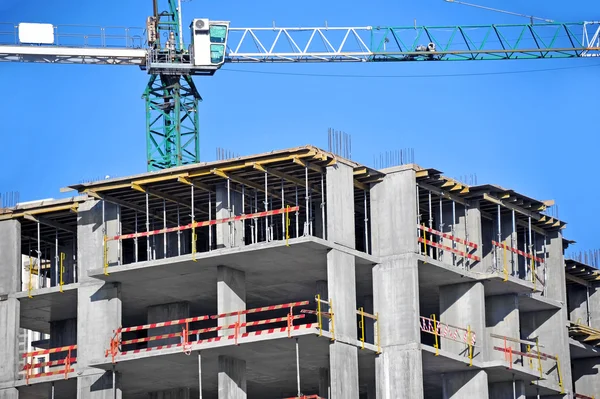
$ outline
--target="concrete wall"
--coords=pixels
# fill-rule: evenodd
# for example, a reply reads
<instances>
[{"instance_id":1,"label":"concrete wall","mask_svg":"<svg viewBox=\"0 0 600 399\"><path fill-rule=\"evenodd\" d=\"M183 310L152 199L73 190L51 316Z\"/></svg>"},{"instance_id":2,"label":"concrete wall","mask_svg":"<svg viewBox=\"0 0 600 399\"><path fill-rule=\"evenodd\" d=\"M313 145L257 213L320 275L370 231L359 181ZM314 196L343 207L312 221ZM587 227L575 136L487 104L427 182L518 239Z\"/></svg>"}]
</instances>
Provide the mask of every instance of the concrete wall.
<instances>
[{"instance_id":1,"label":"concrete wall","mask_svg":"<svg viewBox=\"0 0 600 399\"><path fill-rule=\"evenodd\" d=\"M327 240L352 248L355 246L354 192L353 168L340 162L332 166L326 168L326 182Z\"/></svg>"},{"instance_id":2,"label":"concrete wall","mask_svg":"<svg viewBox=\"0 0 600 399\"><path fill-rule=\"evenodd\" d=\"M498 296L487 297L485 305L486 323L486 330L488 335L493 334L510 338L521 339L520 330L519 312L518 303L518 295L503 295ZM489 343L486 348L487 351L486 360L505 360L505 353L493 349L494 346L504 347L504 341L490 336ZM511 348L516 351L521 351L521 345L515 342L507 341L506 346Z\"/></svg>"},{"instance_id":3,"label":"concrete wall","mask_svg":"<svg viewBox=\"0 0 600 399\"><path fill-rule=\"evenodd\" d=\"M15 220L9 220L0 222L0 296L3 295L20 291L21 287L21 267L22 263L21 258L21 226L19 222Z\"/></svg>"},{"instance_id":4,"label":"concrete wall","mask_svg":"<svg viewBox=\"0 0 600 399\"><path fill-rule=\"evenodd\" d=\"M0 222L0 359L0 383L15 380L18 375L18 350L18 338L20 319L20 304L18 300L13 298L8 298L8 294L20 291L21 285L20 279L21 275L21 227L19 222L12 220ZM9 391L0 391L8 398L12 398L13 393Z\"/></svg>"},{"instance_id":5,"label":"concrete wall","mask_svg":"<svg viewBox=\"0 0 600 399\"><path fill-rule=\"evenodd\" d=\"M594 357L592 358L580 359L574 360L572 364L573 368L573 375L575 391L580 394L591 396L600 394L600 357Z\"/></svg>"}]
</instances>

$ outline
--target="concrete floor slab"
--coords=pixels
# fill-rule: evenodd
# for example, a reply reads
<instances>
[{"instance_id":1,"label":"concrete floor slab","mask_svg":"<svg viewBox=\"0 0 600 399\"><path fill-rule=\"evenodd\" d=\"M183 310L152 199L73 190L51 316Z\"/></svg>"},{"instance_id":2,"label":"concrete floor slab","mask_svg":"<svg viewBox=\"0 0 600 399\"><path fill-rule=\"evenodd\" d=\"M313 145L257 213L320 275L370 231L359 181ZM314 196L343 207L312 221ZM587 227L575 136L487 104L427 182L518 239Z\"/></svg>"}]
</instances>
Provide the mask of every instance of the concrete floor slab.
<instances>
[{"instance_id":1,"label":"concrete floor slab","mask_svg":"<svg viewBox=\"0 0 600 399\"><path fill-rule=\"evenodd\" d=\"M547 298L537 295L533 295L530 293L523 293L519 295L519 312L535 312L547 310L557 310L561 308L560 302Z\"/></svg>"},{"instance_id":2,"label":"concrete floor slab","mask_svg":"<svg viewBox=\"0 0 600 399\"><path fill-rule=\"evenodd\" d=\"M539 381L534 381L530 384L526 384L526 395L535 397L535 395L544 396L550 396L559 395L561 391L560 386L556 383L544 380Z\"/></svg>"},{"instance_id":3,"label":"concrete floor slab","mask_svg":"<svg viewBox=\"0 0 600 399\"><path fill-rule=\"evenodd\" d=\"M50 322L55 321L73 318L77 317L77 290L79 283L63 285L63 293L60 292L60 287L43 288L32 291L30 299L27 291L15 293L10 295L20 300L20 327L31 330L48 334L50 333Z\"/></svg>"},{"instance_id":4,"label":"concrete floor slab","mask_svg":"<svg viewBox=\"0 0 600 399\"><path fill-rule=\"evenodd\" d=\"M378 262L377 258L349 248L314 237L302 237L290 240L288 247L281 241L263 243L237 248L226 248L198 254L195 261L188 255L128 265L111 267L109 276L105 276L101 268L90 272L93 277L109 282L121 282L121 287L124 327L146 323L146 309L150 306L167 303L189 301L191 315L210 314L216 313L217 266L224 265L246 272L247 295L247 308L311 299L315 296L316 281L327 279L327 252L333 248L354 255L356 264L357 297L372 295L372 266Z\"/></svg>"},{"instance_id":5,"label":"concrete floor slab","mask_svg":"<svg viewBox=\"0 0 600 399\"><path fill-rule=\"evenodd\" d=\"M217 399L218 355L230 356L246 361L248 386L248 397L279 399L296 394L296 339L288 339L287 332L268 339L259 339L247 342L242 339L238 341L239 345L232 344L206 347L193 346L188 356L179 347L171 351L164 351L159 355L155 352L143 355L117 359L116 370L123 375L123 396L132 399L146 398L148 392L184 387L191 388L193 397L198 397L198 352L201 356L203 399ZM318 393L319 369L328 366L329 345L331 341L327 336L320 337L313 328L291 336L298 339L300 364L301 389L304 394ZM359 350L360 386L366 387L373 375L375 353L371 350ZM112 363L103 363L94 365L103 369L112 369Z\"/></svg>"},{"instance_id":6,"label":"concrete floor slab","mask_svg":"<svg viewBox=\"0 0 600 399\"><path fill-rule=\"evenodd\" d=\"M569 342L571 359L580 359L585 358L600 357L600 348L589 345L575 340L569 337Z\"/></svg>"}]
</instances>

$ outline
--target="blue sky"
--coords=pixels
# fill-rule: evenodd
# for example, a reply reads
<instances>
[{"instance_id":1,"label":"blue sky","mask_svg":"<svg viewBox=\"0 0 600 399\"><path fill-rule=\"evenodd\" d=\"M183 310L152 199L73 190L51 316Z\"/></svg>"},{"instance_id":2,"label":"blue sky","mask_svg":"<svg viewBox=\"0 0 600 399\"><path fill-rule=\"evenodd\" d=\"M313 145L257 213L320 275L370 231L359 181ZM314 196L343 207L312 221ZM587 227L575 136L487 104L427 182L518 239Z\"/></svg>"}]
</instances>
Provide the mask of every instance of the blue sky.
<instances>
[{"instance_id":1,"label":"blue sky","mask_svg":"<svg viewBox=\"0 0 600 399\"><path fill-rule=\"evenodd\" d=\"M435 168L452 177L477 173L478 182L498 184L538 199L556 199L560 218L569 222L565 236L578 242L577 249L598 248L595 205L599 192L592 176L598 149L597 95L600 79L600 60L580 59L488 62L325 65L227 65L213 77L195 79L204 100L200 108L202 160L214 160L216 146L244 155L307 144L327 147L327 129L331 127L352 134L353 160L368 164L382 151L413 147L417 164ZM136 67L55 65L3 63L0 67L4 90L3 108L0 192L19 191L21 201L60 196L59 187L106 175L123 176L145 171L145 111L141 95L149 77ZM233 26L289 26L328 25L412 25L415 18L419 25L487 24L528 22L520 18L446 3L442 0L400 1L245 1L239 0L212 2L193 0L183 4L184 26L194 17L230 20ZM142 26L151 11L151 1L81 1L5 0L0 2L0 21L109 26ZM600 3L591 0L555 1L478 0L478 4L564 21L600 20ZM346 78L245 73L231 70L368 76L397 75L405 77L389 78ZM533 73L478 75L482 73L525 71L547 69ZM466 74L458 77L435 77L444 74Z\"/></svg>"}]
</instances>

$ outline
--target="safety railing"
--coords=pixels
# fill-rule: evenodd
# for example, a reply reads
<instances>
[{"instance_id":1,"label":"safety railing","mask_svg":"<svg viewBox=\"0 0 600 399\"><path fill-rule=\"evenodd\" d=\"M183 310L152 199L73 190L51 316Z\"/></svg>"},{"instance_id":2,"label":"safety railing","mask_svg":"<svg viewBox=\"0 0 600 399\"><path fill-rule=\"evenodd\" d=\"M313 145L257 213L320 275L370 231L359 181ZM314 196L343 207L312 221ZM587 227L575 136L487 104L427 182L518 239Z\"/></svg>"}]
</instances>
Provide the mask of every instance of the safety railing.
<instances>
[{"instance_id":1,"label":"safety railing","mask_svg":"<svg viewBox=\"0 0 600 399\"><path fill-rule=\"evenodd\" d=\"M26 353L22 355L22 358L27 359L21 371L24 372L27 384L29 384L32 379L56 375L63 374L65 379L68 379L68 374L75 371L71 366L77 361L77 357L73 355L77 349L77 345L71 345L62 347L54 348ZM48 361L41 361L35 357L45 355L57 354L58 353L67 353L64 359ZM41 371L46 369L46 367L54 367L56 366L64 366L59 369L50 371Z\"/></svg>"},{"instance_id":2,"label":"safety railing","mask_svg":"<svg viewBox=\"0 0 600 399\"><path fill-rule=\"evenodd\" d=\"M379 327L379 317L378 313L372 314L365 312L363 306L357 310L357 314L360 318L359 323L359 327L361 331L361 335L360 339L361 343L361 349L365 349L366 331L368 326L365 322L365 318L371 324L373 333L373 342L377 348L377 354L381 353L381 349Z\"/></svg>"},{"instance_id":3,"label":"safety railing","mask_svg":"<svg viewBox=\"0 0 600 399\"><path fill-rule=\"evenodd\" d=\"M109 263L108 254L109 250L108 245L111 241L121 241L131 239L135 240L139 238L148 237L169 233L180 232L187 230L191 230L192 238L192 258L194 261L197 253L196 242L197 238L196 229L206 227L222 224L229 223L251 219L257 219L277 215L289 215L289 213L299 211L299 206L288 206L283 208L260 212L235 216L226 218L203 221L194 222L184 225L128 234L112 236L104 236L103 251L103 256L104 274L108 276ZM286 244L289 237L289 230L290 222L288 218L285 224L285 230Z\"/></svg>"},{"instance_id":4,"label":"safety railing","mask_svg":"<svg viewBox=\"0 0 600 399\"><path fill-rule=\"evenodd\" d=\"M465 328L459 327L437 321L435 313L429 318L420 315L420 325L421 331L433 335L435 340L434 347L436 349L435 356L439 356L439 350L441 349L440 340L443 338L463 344L465 344L468 351L469 365L472 366L473 362L473 352L476 345L476 334L470 327L470 325Z\"/></svg>"},{"instance_id":5,"label":"safety railing","mask_svg":"<svg viewBox=\"0 0 600 399\"><path fill-rule=\"evenodd\" d=\"M331 332L331 340L334 341L335 339L335 320L333 308L333 303L332 299L326 300L321 299L320 293L314 297L316 305L316 310L306 309L302 309L300 312L303 314L311 314L316 315L317 319L317 324L319 332L319 336L323 336L323 330ZM329 328L324 328L323 318L330 320L329 321ZM328 307L327 311L323 310L324 307Z\"/></svg>"},{"instance_id":6,"label":"safety railing","mask_svg":"<svg viewBox=\"0 0 600 399\"><path fill-rule=\"evenodd\" d=\"M282 399L325 399L317 395L302 395L304 396L299 396L284 398Z\"/></svg>"},{"instance_id":7,"label":"safety railing","mask_svg":"<svg viewBox=\"0 0 600 399\"><path fill-rule=\"evenodd\" d=\"M476 243L427 227L423 224L418 226L417 224L418 242L424 245L424 256L430 256L427 247L429 246L436 249L448 252L463 258L475 261L481 261L480 257L471 253L472 251L477 249L479 247ZM452 241L452 248L439 242L442 238ZM463 250L458 249L458 245L462 245L465 249ZM429 233L429 238L427 238L427 233ZM433 238L436 237L438 241Z\"/></svg>"},{"instance_id":8,"label":"safety railing","mask_svg":"<svg viewBox=\"0 0 600 399\"><path fill-rule=\"evenodd\" d=\"M555 364L557 372L558 384L561 389L561 393L565 394L559 357L543 352L540 350L544 346L539 344L539 338L532 340L527 340L494 334L490 334L491 338L502 341L504 345L500 346L494 345L493 349L504 353L509 369L512 369L514 362L520 360L522 365L525 367L525 359L528 359L529 367L538 371L541 380L544 372L543 362L550 360ZM515 350L511 344L516 344L526 349L523 350ZM521 357L516 360L515 356Z\"/></svg>"},{"instance_id":9,"label":"safety railing","mask_svg":"<svg viewBox=\"0 0 600 399\"><path fill-rule=\"evenodd\" d=\"M577 393L575 393L574 396L575 399L596 399L596 397L594 396L590 396Z\"/></svg>"},{"instance_id":10,"label":"safety railing","mask_svg":"<svg viewBox=\"0 0 600 399\"><path fill-rule=\"evenodd\" d=\"M305 319L305 313L295 314L293 309L309 305L311 301L302 301L211 315L206 315L143 325L130 327L123 327L115 330L108 349L105 355L112 358L114 364L117 356L125 356L129 354L165 349L176 347L181 347L184 353L189 353L191 346L223 340L232 340L236 346L239 339L254 335L260 335L287 331L289 338L292 332L302 326L308 328L318 327L312 323L295 324L296 320ZM180 332L174 332L141 338L123 339L122 335L130 332L168 327L179 325L183 328ZM254 321L242 321L241 317L247 315L280 310L288 309L287 316L270 318ZM191 323L235 317L238 319L233 324L195 329L190 328ZM154 346L141 349L133 348L125 351L125 347L147 342L164 340L178 338L180 343ZM265 326L279 323L286 323L285 327L261 329L251 332L242 332L243 328ZM218 337L203 337L204 334L233 330L230 334Z\"/></svg>"},{"instance_id":11,"label":"safety railing","mask_svg":"<svg viewBox=\"0 0 600 399\"><path fill-rule=\"evenodd\" d=\"M545 260L532 254L512 247L503 242L499 242L492 240L492 244L496 249L497 251L502 250L502 271L504 275L504 281L508 280L509 273L508 264L508 253L515 254L524 258L526 267L531 274L531 281L534 285L534 289L536 289L539 278L536 273L537 264L543 265ZM499 256L494 257L496 263ZM545 284L545 281L541 283Z\"/></svg>"}]
</instances>

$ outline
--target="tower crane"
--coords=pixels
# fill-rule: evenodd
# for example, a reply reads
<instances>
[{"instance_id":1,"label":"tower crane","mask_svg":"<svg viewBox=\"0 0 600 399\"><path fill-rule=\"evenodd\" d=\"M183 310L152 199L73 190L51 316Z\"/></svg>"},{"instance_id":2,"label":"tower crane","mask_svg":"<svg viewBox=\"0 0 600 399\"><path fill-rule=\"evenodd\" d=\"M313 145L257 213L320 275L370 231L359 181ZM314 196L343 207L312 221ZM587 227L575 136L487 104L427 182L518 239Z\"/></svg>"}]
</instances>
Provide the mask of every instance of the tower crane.
<instances>
[{"instance_id":1,"label":"tower crane","mask_svg":"<svg viewBox=\"0 0 600 399\"><path fill-rule=\"evenodd\" d=\"M195 17L189 26L190 43L185 46L181 10L181 0L153 0L153 13L147 19L145 28L103 28L94 32L65 33L66 27L36 23L0 24L0 61L128 66L136 66L149 74L149 81L143 93L146 109L147 167L149 171L199 162L199 129L198 104L201 98L192 78L196 75L212 76L226 63L290 63L373 62L426 62L599 57L600 53L600 21L565 23L548 22L532 24L458 26L418 26L392 27L379 26L319 27L273 27L252 28L232 27L229 21L219 21ZM166 4L164 12L158 7Z\"/></svg>"}]
</instances>

